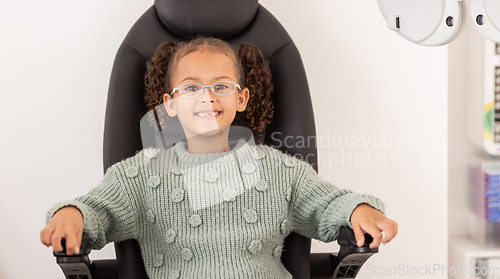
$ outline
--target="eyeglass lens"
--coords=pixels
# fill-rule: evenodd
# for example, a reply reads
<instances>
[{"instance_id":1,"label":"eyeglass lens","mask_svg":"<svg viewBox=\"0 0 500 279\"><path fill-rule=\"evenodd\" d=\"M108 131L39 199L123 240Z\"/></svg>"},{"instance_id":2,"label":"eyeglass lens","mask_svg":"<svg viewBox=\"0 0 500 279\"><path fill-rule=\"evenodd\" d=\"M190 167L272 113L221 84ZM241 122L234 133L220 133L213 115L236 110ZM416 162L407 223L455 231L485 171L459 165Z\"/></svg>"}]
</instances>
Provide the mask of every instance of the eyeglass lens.
<instances>
[{"instance_id":1,"label":"eyeglass lens","mask_svg":"<svg viewBox=\"0 0 500 279\"><path fill-rule=\"evenodd\" d=\"M215 94L222 95L226 95L230 94L234 92L236 86L234 82L228 81L223 81L221 82L217 82L211 85L210 87L211 91ZM209 86L204 86L200 84L194 83L186 83L188 84L184 84L179 87L179 91L181 95L190 96L195 96L200 95L204 87L208 87Z\"/></svg>"}]
</instances>

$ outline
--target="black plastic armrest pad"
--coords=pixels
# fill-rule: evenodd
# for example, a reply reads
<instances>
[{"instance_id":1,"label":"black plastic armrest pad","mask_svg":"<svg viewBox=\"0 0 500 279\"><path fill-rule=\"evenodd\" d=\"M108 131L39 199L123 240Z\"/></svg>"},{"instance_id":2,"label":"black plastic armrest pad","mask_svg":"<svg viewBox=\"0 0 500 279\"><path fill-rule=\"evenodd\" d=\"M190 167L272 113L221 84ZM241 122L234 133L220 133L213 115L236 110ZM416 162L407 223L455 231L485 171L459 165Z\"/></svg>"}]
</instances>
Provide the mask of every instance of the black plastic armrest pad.
<instances>
[{"instance_id":1,"label":"black plastic armrest pad","mask_svg":"<svg viewBox=\"0 0 500 279\"><path fill-rule=\"evenodd\" d=\"M341 246L349 246L358 247L357 242L355 238L354 232L351 228L347 226L344 226L340 228L337 242ZM372 236L367 233L364 234L365 238L365 241L362 247L369 247L369 246L373 241L373 240Z\"/></svg>"},{"instance_id":2,"label":"black plastic armrest pad","mask_svg":"<svg viewBox=\"0 0 500 279\"><path fill-rule=\"evenodd\" d=\"M65 241L64 237L61 241L61 244L63 248L63 251L59 252L53 252L54 257L79 257L88 255L91 251L90 244L90 240L89 236L85 233L83 233L82 238L80 249L80 253L79 254L69 255L66 254L66 248Z\"/></svg>"}]
</instances>

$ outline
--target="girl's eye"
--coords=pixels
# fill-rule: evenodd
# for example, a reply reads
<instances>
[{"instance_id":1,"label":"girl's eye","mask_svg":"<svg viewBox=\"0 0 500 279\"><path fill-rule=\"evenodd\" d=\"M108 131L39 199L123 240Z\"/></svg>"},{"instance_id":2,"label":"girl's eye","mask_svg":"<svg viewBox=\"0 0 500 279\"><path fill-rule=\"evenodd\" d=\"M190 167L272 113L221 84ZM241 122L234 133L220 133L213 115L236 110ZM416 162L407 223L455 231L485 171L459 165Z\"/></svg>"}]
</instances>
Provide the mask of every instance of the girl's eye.
<instances>
[{"instance_id":1,"label":"girl's eye","mask_svg":"<svg viewBox=\"0 0 500 279\"><path fill-rule=\"evenodd\" d=\"M229 87L222 83L219 84L216 84L214 87L215 90L221 90L226 89Z\"/></svg>"},{"instance_id":2,"label":"girl's eye","mask_svg":"<svg viewBox=\"0 0 500 279\"><path fill-rule=\"evenodd\" d=\"M192 85L184 87L184 90L189 91L194 91L192 92L197 91L200 89L198 87L194 85Z\"/></svg>"}]
</instances>

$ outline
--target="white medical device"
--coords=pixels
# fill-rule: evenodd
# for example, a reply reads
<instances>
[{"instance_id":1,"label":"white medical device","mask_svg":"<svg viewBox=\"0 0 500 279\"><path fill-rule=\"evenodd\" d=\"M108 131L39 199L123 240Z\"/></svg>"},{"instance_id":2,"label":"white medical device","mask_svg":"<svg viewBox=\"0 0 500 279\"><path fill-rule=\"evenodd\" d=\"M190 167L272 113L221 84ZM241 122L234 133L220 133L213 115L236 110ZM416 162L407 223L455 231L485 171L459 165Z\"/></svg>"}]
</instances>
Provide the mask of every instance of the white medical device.
<instances>
[{"instance_id":1,"label":"white medical device","mask_svg":"<svg viewBox=\"0 0 500 279\"><path fill-rule=\"evenodd\" d=\"M387 23L388 28L396 32L406 39L416 44L427 46L438 46L446 44L452 41L459 33L463 25L464 15L464 5L462 0L377 0L379 8ZM500 2L497 0L491 0L487 2L495 1ZM483 2L479 0L476 2Z\"/></svg>"},{"instance_id":2,"label":"white medical device","mask_svg":"<svg viewBox=\"0 0 500 279\"><path fill-rule=\"evenodd\" d=\"M484 37L492 41L496 42L500 42L500 1L496 0L471 0L471 17L475 27L480 33Z\"/></svg>"}]
</instances>

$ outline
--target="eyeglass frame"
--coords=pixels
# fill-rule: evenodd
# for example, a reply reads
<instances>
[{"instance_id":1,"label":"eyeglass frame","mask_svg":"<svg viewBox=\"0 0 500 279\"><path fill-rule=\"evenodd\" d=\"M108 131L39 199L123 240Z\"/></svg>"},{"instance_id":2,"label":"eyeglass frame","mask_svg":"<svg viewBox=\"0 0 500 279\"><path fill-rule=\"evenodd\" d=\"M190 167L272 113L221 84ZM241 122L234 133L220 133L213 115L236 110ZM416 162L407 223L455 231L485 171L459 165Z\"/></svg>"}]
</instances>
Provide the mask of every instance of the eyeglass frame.
<instances>
[{"instance_id":1,"label":"eyeglass frame","mask_svg":"<svg viewBox=\"0 0 500 279\"><path fill-rule=\"evenodd\" d=\"M180 93L180 91L179 90L179 95L184 97L193 98L200 96L205 88L210 88L210 91L214 94L218 95L219 96L225 96L233 94L236 90L237 87L239 91L240 89L241 91L241 87L239 84L229 80L224 80L226 81L217 81L212 84L209 86L205 86L201 84L193 82L189 83L184 83L173 89L170 95L173 95L175 92L176 90L177 92L182 85L193 84L200 85L201 87L200 92L198 95L194 96L187 96ZM235 86L233 92L226 94L221 94L215 93L213 88L212 86L218 83L222 83L220 82L230 82L234 84Z\"/></svg>"}]
</instances>

